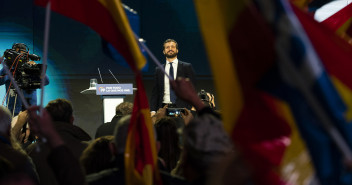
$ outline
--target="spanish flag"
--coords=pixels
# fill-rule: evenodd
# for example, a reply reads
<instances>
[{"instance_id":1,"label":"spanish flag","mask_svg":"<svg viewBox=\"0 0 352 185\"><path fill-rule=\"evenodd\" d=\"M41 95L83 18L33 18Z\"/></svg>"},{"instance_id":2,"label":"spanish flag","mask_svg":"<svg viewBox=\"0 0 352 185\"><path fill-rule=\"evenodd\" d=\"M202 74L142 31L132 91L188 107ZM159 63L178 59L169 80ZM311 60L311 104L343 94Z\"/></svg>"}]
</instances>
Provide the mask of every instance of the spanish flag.
<instances>
[{"instance_id":1,"label":"spanish flag","mask_svg":"<svg viewBox=\"0 0 352 185\"><path fill-rule=\"evenodd\" d=\"M156 139L154 133L150 115L150 111L146 95L142 81L141 74L137 72L136 77L136 81L138 90L135 96L132 118L129 127L129 131L127 139L125 155L126 180L127 184L134 185L154 185L152 184L161 185L161 180L160 175L158 171L157 160L156 143Z\"/></svg>"},{"instance_id":2,"label":"spanish flag","mask_svg":"<svg viewBox=\"0 0 352 185\"><path fill-rule=\"evenodd\" d=\"M36 0L35 3L40 6L45 6L50 1L51 3L51 10L66 16L82 23L88 26L102 37L106 41L113 45L121 54L126 60L134 71L142 69L146 62L146 60L140 51L140 50L132 32L120 0L73 0L75 1L68 0Z\"/></svg>"}]
</instances>

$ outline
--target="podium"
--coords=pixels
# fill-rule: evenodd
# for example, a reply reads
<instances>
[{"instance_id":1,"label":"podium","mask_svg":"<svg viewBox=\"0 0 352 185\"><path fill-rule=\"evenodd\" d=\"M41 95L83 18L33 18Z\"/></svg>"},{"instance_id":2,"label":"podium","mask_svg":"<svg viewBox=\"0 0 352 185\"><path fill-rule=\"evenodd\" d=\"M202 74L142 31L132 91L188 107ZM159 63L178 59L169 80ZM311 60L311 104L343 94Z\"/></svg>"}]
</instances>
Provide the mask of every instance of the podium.
<instances>
[{"instance_id":1,"label":"podium","mask_svg":"<svg viewBox=\"0 0 352 185\"><path fill-rule=\"evenodd\" d=\"M126 95L133 95L133 85L131 84L92 84L91 82L90 88L85 90L81 91L82 94L93 94L100 95L103 101L104 123L109 122L110 122L113 117L115 116L116 112L116 106L123 102Z\"/></svg>"}]
</instances>

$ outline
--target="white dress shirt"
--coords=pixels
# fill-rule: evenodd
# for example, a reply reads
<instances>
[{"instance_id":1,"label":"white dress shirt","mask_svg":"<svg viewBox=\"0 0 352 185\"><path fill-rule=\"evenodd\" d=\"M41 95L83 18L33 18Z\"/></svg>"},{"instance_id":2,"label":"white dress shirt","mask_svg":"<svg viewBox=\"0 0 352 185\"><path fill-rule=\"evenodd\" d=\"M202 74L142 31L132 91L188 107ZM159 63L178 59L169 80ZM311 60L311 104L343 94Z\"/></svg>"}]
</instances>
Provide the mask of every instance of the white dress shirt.
<instances>
[{"instance_id":1,"label":"white dress shirt","mask_svg":"<svg viewBox=\"0 0 352 185\"><path fill-rule=\"evenodd\" d=\"M163 103L171 103L170 98L170 88L169 79L165 74L164 76L164 92ZM174 79L176 79L177 73L178 60L176 57L176 59L172 61L172 65L174 70ZM169 75L170 64L169 63L171 62L166 61L165 68L165 72Z\"/></svg>"}]
</instances>

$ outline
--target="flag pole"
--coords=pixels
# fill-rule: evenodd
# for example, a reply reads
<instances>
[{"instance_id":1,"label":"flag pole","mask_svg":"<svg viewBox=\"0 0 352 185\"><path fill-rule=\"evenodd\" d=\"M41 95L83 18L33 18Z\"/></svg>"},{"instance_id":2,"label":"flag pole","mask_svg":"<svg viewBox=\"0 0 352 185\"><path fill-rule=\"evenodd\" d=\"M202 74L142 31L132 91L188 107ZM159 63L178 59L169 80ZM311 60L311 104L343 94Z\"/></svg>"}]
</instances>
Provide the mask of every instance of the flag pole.
<instances>
[{"instance_id":1,"label":"flag pole","mask_svg":"<svg viewBox=\"0 0 352 185\"><path fill-rule=\"evenodd\" d=\"M166 72L164 68L160 62L155 56L149 49L141 40L140 42L140 38L134 33L134 35L136 39L139 43L142 48L145 49L149 56L150 56L152 60L159 68L170 80L172 80L174 79L170 77Z\"/></svg>"},{"instance_id":2,"label":"flag pole","mask_svg":"<svg viewBox=\"0 0 352 185\"><path fill-rule=\"evenodd\" d=\"M44 89L46 70L47 63L48 49L49 38L50 28L50 18L51 10L50 12L51 5L51 1L49 0L46 7L45 22L44 38L43 53L43 58L41 76L41 87L40 106L40 115L42 115L43 108L44 94Z\"/></svg>"},{"instance_id":3,"label":"flag pole","mask_svg":"<svg viewBox=\"0 0 352 185\"><path fill-rule=\"evenodd\" d=\"M17 83L14 79L14 78L6 64L3 61L3 57L0 57L0 63L4 64L3 65L3 67L10 80L15 88L23 104L26 109L30 106L29 105L25 98L24 97L23 93L19 87Z\"/></svg>"}]
</instances>

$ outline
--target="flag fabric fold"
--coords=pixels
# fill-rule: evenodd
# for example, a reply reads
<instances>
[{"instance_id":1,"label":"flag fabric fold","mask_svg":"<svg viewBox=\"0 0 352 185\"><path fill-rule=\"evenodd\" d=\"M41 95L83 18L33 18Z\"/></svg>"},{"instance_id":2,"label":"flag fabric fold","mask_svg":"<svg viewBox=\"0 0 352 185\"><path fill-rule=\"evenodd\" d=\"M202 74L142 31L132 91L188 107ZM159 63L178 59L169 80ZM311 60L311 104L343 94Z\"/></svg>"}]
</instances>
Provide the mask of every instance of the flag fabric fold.
<instances>
[{"instance_id":1,"label":"flag fabric fold","mask_svg":"<svg viewBox=\"0 0 352 185\"><path fill-rule=\"evenodd\" d=\"M126 179L127 184L131 184L150 185L154 184L159 185L161 184L161 180L160 176L158 172L157 160L156 145L156 139L154 133L153 126L151 120L149 107L148 102L144 88L141 75L140 73L136 73L136 77L137 91L135 97L133 111L129 128L129 132L127 138L126 148L125 155Z\"/></svg>"},{"instance_id":2,"label":"flag fabric fold","mask_svg":"<svg viewBox=\"0 0 352 185\"><path fill-rule=\"evenodd\" d=\"M274 65L275 51L272 46L274 38L256 9L249 1L235 1L227 0L223 1L211 0L205 1L195 0L195 3L199 21L207 51L222 109L223 120L225 129L231 134L234 141L250 166L254 173L255 180L256 184L285 184L278 172L279 167L284 156L285 150L290 140L291 130L286 119L288 118L287 114L283 114L280 110L278 99L268 93L261 91L256 88L256 84L260 81L262 76Z\"/></svg>"},{"instance_id":3,"label":"flag fabric fold","mask_svg":"<svg viewBox=\"0 0 352 185\"><path fill-rule=\"evenodd\" d=\"M350 184L351 174L345 168L343 161L350 158L352 142L350 134L351 132L349 99L348 95L351 76L346 72L351 69L349 60L351 47L332 32L315 22L312 17L300 11L284 0L224 1L207 1L195 0L199 23L203 34L219 97L226 98L226 102L219 100L224 113L224 123L232 137L253 170L256 183L261 184L301 184L311 179L313 172L309 169L311 164L305 147L308 149L318 177L321 184ZM295 175L305 177L293 182L289 175L284 179L284 173L289 168L300 168L304 170L296 170ZM227 97L220 86L235 87L229 89L233 95ZM234 81L228 81L221 75L224 71L233 75ZM233 112L231 119L226 117L229 106ZM222 45L228 53L217 51L218 45ZM303 161L293 162L300 157L304 158L304 164L297 164ZM215 34L212 27L222 30ZM296 148L295 155L287 151L293 151L292 147ZM220 71L220 64L225 70ZM220 56L226 54L230 57ZM301 136L305 142L301 142Z\"/></svg>"},{"instance_id":4,"label":"flag fabric fold","mask_svg":"<svg viewBox=\"0 0 352 185\"><path fill-rule=\"evenodd\" d=\"M332 29L334 31L338 33L338 34L342 34L346 33L351 26L352 10L352 3L349 4L334 14L323 21L321 23ZM352 35L348 35L351 37Z\"/></svg>"},{"instance_id":5,"label":"flag fabric fold","mask_svg":"<svg viewBox=\"0 0 352 185\"><path fill-rule=\"evenodd\" d=\"M133 71L142 69L146 62L146 61L140 50L129 25L129 23L122 6L120 0L77 0L73 1L67 0L50 0L52 11L56 12L80 22L88 26L102 37L106 41L113 45L116 50L119 51L129 64ZM34 2L38 5L45 7L45 6L49 0L37 0Z\"/></svg>"}]
</instances>

